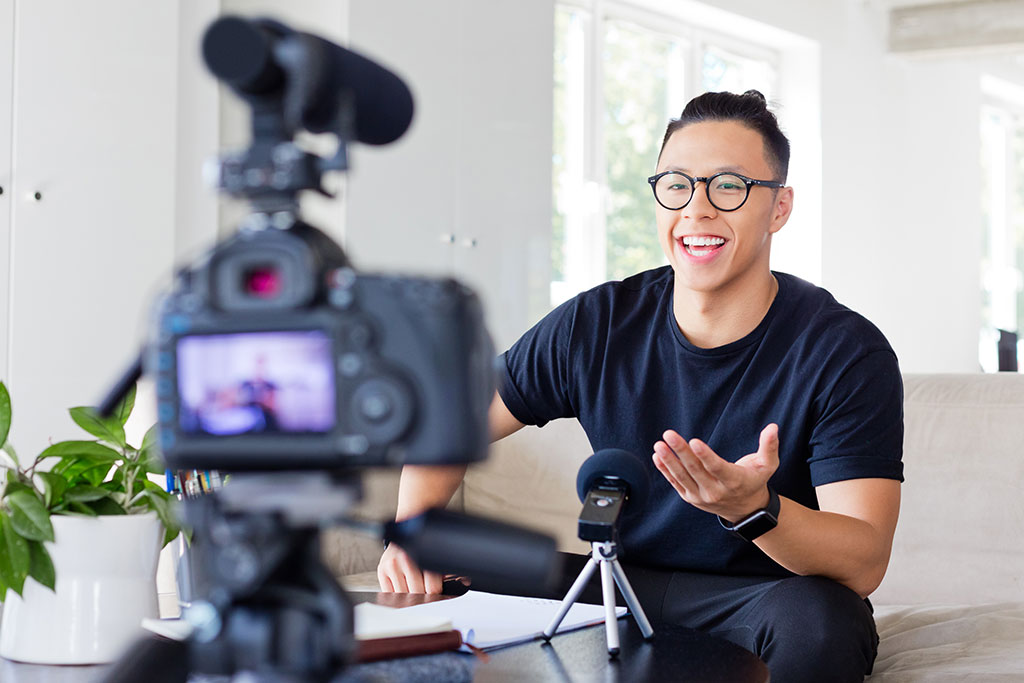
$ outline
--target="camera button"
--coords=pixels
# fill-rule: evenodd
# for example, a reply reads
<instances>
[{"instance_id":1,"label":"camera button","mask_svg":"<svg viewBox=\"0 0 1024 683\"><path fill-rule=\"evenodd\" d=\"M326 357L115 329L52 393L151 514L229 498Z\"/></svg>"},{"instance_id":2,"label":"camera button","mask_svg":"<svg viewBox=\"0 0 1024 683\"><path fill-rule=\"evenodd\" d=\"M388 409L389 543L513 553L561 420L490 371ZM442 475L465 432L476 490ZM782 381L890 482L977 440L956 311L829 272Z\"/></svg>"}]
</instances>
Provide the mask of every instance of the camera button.
<instances>
[{"instance_id":1,"label":"camera button","mask_svg":"<svg viewBox=\"0 0 1024 683\"><path fill-rule=\"evenodd\" d=\"M358 434L356 435L348 435L341 437L338 441L339 450L344 453L355 455L364 455L369 449L369 441L366 436Z\"/></svg>"},{"instance_id":2,"label":"camera button","mask_svg":"<svg viewBox=\"0 0 1024 683\"><path fill-rule=\"evenodd\" d=\"M346 377L354 377L361 373L364 366L364 362L358 354L352 353L346 353L339 358L339 371Z\"/></svg>"}]
</instances>

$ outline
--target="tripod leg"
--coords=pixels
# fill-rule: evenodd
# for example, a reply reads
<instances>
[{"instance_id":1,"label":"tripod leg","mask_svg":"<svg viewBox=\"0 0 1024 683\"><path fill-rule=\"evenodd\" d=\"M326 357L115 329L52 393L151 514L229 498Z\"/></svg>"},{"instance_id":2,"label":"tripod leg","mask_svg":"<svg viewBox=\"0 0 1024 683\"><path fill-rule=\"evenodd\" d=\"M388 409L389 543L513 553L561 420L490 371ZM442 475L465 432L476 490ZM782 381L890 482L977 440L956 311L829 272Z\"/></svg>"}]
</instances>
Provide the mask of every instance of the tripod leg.
<instances>
[{"instance_id":1,"label":"tripod leg","mask_svg":"<svg viewBox=\"0 0 1024 683\"><path fill-rule=\"evenodd\" d=\"M587 563L580 573L563 600L558 611L546 629L543 631L542 636L545 640L550 640L558 628L567 613L582 591L597 565L596 560L591 556Z\"/></svg>"},{"instance_id":2,"label":"tripod leg","mask_svg":"<svg viewBox=\"0 0 1024 683\"><path fill-rule=\"evenodd\" d=\"M645 640L650 639L653 635L653 629L622 568L617 559L610 560L611 568L615 581L624 597L631 613L636 621Z\"/></svg>"},{"instance_id":3,"label":"tripod leg","mask_svg":"<svg viewBox=\"0 0 1024 683\"><path fill-rule=\"evenodd\" d=\"M615 586L610 562L603 559L600 563L602 586L602 593L605 610L606 635L608 652L610 657L616 657L619 652L619 635L616 615Z\"/></svg>"}]
</instances>

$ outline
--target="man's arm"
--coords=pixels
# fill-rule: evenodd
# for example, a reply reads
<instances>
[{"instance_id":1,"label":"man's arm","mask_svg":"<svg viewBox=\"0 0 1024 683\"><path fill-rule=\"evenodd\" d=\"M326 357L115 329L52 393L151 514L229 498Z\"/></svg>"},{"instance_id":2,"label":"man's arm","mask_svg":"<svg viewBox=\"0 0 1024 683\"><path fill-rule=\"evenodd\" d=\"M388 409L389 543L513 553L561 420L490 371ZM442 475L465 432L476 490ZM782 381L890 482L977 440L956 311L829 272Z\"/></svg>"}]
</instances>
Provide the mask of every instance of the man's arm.
<instances>
[{"instance_id":1,"label":"man's arm","mask_svg":"<svg viewBox=\"0 0 1024 683\"><path fill-rule=\"evenodd\" d=\"M886 479L854 479L816 487L820 510L814 510L782 497L777 527L756 539L755 543L776 562L797 574L827 576L847 586L863 597L877 589L887 568L899 510L900 482ZM656 466L684 500L705 511L735 523L768 503L767 481L778 467L778 429L770 424L761 434L758 451L732 463L721 458L700 440L693 439L688 442L673 431L668 431L655 446L653 458Z\"/></svg>"},{"instance_id":2,"label":"man's arm","mask_svg":"<svg viewBox=\"0 0 1024 683\"><path fill-rule=\"evenodd\" d=\"M847 586L865 598L878 587L887 569L899 510L901 482L890 479L854 479L816 487L820 511L814 510L782 497L778 526L755 540L756 544L778 563L797 574L827 576Z\"/></svg>"},{"instance_id":3,"label":"man's arm","mask_svg":"<svg viewBox=\"0 0 1024 683\"><path fill-rule=\"evenodd\" d=\"M414 516L430 508L443 507L448 504L464 477L467 469L466 465L440 466L410 466L403 467L400 480L396 519L401 520ZM442 588L442 576L432 572L422 572L399 546L392 544L385 550L378 566L378 578L382 592L440 593ZM521 429L524 425L512 415L496 391L489 409L488 422L491 443Z\"/></svg>"}]
</instances>

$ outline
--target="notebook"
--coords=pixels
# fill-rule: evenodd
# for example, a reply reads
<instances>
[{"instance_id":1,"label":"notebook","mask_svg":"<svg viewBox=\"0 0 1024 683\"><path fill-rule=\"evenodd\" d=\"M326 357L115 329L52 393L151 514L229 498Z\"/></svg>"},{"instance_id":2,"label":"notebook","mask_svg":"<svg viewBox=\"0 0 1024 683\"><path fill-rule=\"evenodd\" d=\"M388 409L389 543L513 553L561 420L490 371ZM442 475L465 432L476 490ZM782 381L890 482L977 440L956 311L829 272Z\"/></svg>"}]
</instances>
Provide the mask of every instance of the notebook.
<instances>
[{"instance_id":1,"label":"notebook","mask_svg":"<svg viewBox=\"0 0 1024 683\"><path fill-rule=\"evenodd\" d=\"M538 638L554 617L560 605L560 601L536 598L528 598L495 594L471 590L459 597L396 610L405 618L447 620L451 627L461 632L464 643L486 651ZM558 628L559 633L601 623L605 618L604 606L574 603ZM616 607L616 617L626 615L626 607Z\"/></svg>"}]
</instances>

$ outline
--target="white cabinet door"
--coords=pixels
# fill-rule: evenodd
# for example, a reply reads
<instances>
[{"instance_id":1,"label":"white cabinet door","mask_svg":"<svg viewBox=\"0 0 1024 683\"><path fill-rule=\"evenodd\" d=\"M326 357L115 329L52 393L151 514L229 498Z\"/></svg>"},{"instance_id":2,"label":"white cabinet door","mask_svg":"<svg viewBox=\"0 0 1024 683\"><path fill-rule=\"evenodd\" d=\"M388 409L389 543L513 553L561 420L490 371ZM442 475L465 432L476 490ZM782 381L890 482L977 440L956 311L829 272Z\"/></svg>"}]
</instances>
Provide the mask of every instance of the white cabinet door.
<instances>
[{"instance_id":1,"label":"white cabinet door","mask_svg":"<svg viewBox=\"0 0 1024 683\"><path fill-rule=\"evenodd\" d=\"M0 266L4 266L0 275L0 319L5 325L0 331L0 377L6 380L8 366L9 292L10 228L12 196L11 191L12 170L11 149L12 138L11 131L12 92L13 80L14 0L0 0Z\"/></svg>"},{"instance_id":2,"label":"white cabinet door","mask_svg":"<svg viewBox=\"0 0 1024 683\"><path fill-rule=\"evenodd\" d=\"M15 408L13 442L25 456L39 451L50 437L63 438L79 432L65 412L68 406L93 403L138 348L155 285L171 271L174 245L175 192L176 90L178 46L178 3L169 2L44 0L22 0L14 11L12 184L5 200L10 207L9 298L7 375Z\"/></svg>"},{"instance_id":3,"label":"white cabinet door","mask_svg":"<svg viewBox=\"0 0 1024 683\"><path fill-rule=\"evenodd\" d=\"M548 307L551 200L553 5L551 0L533 0L511 3L472 0L394 1L353 0L350 5L350 45L392 68L409 83L415 98L415 116L409 132L397 143L381 148L354 146L345 241L356 264L371 269L455 275L477 290L484 301L489 328L500 351L520 336Z\"/></svg>"}]
</instances>

